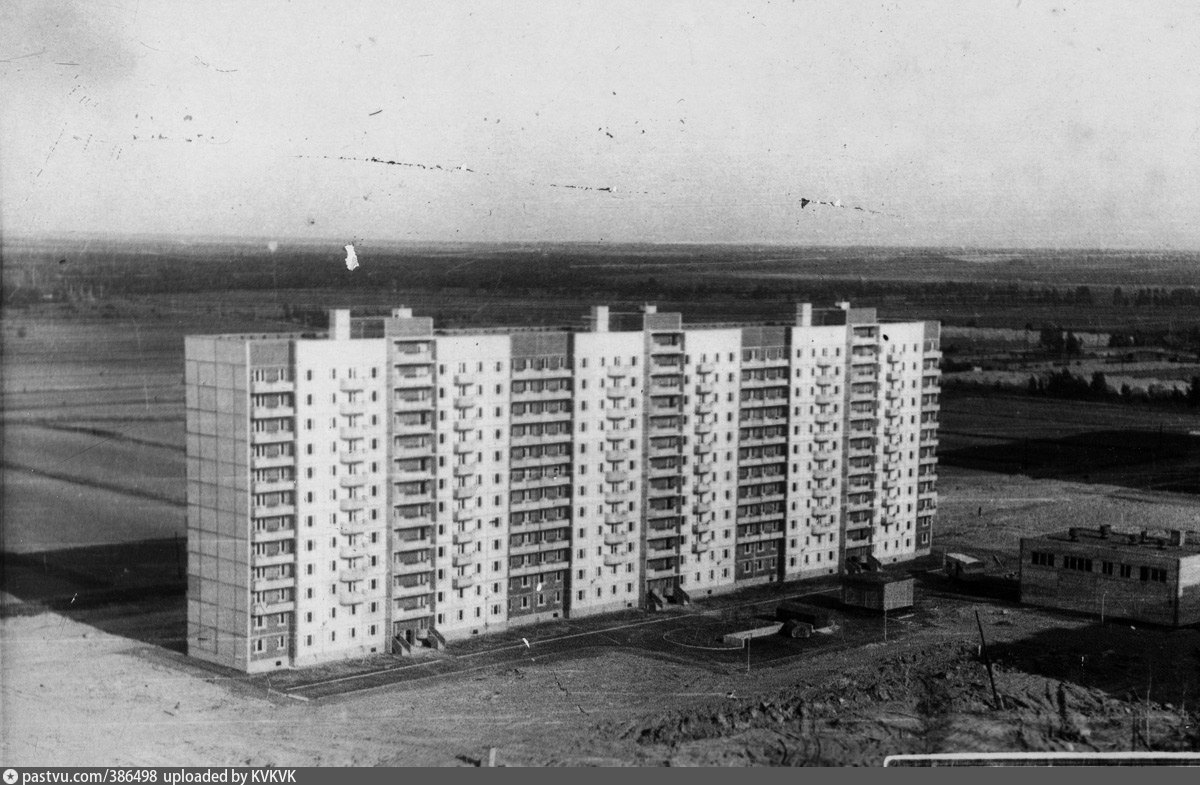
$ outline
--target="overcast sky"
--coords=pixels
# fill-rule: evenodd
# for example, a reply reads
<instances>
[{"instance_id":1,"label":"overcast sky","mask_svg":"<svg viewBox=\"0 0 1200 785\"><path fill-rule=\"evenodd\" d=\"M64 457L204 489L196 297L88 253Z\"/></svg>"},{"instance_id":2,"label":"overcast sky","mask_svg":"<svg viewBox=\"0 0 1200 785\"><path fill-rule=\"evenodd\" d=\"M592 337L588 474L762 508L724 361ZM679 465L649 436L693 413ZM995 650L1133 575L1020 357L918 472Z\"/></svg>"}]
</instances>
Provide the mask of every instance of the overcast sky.
<instances>
[{"instance_id":1,"label":"overcast sky","mask_svg":"<svg viewBox=\"0 0 1200 785\"><path fill-rule=\"evenodd\" d=\"M641 2L424 4L275 2L214 4L117 0L64 3L7 1L0 10L0 227L8 236L82 232L360 239L718 242L1200 248L1200 3L1070 2ZM843 205L800 204L801 197ZM371 157L414 165L370 163Z\"/></svg>"}]
</instances>

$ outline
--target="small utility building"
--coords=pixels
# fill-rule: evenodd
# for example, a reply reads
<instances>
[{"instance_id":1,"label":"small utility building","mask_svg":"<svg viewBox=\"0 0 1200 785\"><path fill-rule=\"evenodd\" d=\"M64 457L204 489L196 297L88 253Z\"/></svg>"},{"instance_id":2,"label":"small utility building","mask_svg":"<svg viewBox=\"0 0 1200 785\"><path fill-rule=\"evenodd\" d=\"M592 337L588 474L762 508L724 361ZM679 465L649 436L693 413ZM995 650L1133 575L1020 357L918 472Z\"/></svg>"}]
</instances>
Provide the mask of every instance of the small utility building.
<instances>
[{"instance_id":1,"label":"small utility building","mask_svg":"<svg viewBox=\"0 0 1200 785\"><path fill-rule=\"evenodd\" d=\"M1160 536L1145 530L1138 533L1114 532L1110 526L1101 526L1097 529L1079 528L1021 540L1020 583L1020 602L1032 605L1095 614L1168 626L1182 626L1200 622L1200 535L1175 529Z\"/></svg>"}]
</instances>

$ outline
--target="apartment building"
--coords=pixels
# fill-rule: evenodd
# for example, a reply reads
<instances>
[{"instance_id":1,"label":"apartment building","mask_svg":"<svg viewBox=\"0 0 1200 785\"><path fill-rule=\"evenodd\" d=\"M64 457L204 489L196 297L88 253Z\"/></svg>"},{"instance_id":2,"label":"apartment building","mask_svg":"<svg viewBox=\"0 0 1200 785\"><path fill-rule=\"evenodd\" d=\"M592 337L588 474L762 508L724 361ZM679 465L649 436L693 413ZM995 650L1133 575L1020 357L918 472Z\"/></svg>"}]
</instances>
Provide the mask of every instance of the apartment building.
<instances>
[{"instance_id":1,"label":"apartment building","mask_svg":"<svg viewBox=\"0 0 1200 785\"><path fill-rule=\"evenodd\" d=\"M445 330L401 307L389 315L352 318L348 310L333 310L326 334L191 336L186 341L190 654L251 673L387 652L558 618L677 603L749 585L832 574L871 555L887 564L929 553L936 503L939 331L937 323L879 321L874 310L842 304L823 311L801 303L786 321L755 324L684 324L680 313L659 313L652 305L630 314L595 306L581 328Z\"/></svg>"}]
</instances>

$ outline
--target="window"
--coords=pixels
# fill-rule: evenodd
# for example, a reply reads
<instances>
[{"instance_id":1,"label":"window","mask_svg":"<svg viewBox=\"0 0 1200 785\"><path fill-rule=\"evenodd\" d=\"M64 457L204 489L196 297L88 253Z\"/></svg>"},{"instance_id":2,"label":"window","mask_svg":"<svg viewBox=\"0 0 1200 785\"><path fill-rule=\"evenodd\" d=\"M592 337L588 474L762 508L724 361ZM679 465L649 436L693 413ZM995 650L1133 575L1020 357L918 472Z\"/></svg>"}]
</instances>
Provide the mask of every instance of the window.
<instances>
[{"instance_id":1,"label":"window","mask_svg":"<svg viewBox=\"0 0 1200 785\"><path fill-rule=\"evenodd\" d=\"M1144 566L1140 568L1140 580L1147 581L1165 583L1167 579L1166 570L1161 568L1147 567Z\"/></svg>"},{"instance_id":2,"label":"window","mask_svg":"<svg viewBox=\"0 0 1200 785\"><path fill-rule=\"evenodd\" d=\"M1131 565L1121 564L1119 567L1119 573L1121 578L1130 578L1132 574L1132 569Z\"/></svg>"},{"instance_id":3,"label":"window","mask_svg":"<svg viewBox=\"0 0 1200 785\"><path fill-rule=\"evenodd\" d=\"M1047 553L1035 551L1031 553L1032 560L1031 561L1032 565L1037 566L1054 567L1054 555Z\"/></svg>"},{"instance_id":4,"label":"window","mask_svg":"<svg viewBox=\"0 0 1200 785\"><path fill-rule=\"evenodd\" d=\"M1092 560L1088 558L1072 556L1064 556L1063 564L1064 568L1073 570L1090 572L1092 569Z\"/></svg>"},{"instance_id":5,"label":"window","mask_svg":"<svg viewBox=\"0 0 1200 785\"><path fill-rule=\"evenodd\" d=\"M1107 561L1102 561L1102 572L1104 575L1111 576L1114 574L1114 563Z\"/></svg>"}]
</instances>

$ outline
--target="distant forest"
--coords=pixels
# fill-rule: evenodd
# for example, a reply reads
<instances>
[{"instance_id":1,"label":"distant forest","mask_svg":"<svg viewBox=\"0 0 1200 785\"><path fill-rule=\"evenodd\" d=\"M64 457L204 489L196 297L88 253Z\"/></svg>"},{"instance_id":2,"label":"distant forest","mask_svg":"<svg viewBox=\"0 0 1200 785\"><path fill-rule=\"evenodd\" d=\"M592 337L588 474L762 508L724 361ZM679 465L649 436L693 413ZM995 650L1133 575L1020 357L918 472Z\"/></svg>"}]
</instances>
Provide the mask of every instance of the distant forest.
<instances>
[{"instance_id":1,"label":"distant forest","mask_svg":"<svg viewBox=\"0 0 1200 785\"><path fill-rule=\"evenodd\" d=\"M607 255L599 249L441 251L360 251L361 266L352 272L327 248L282 249L272 254L260 246L221 246L210 249L86 252L83 259L65 251L57 261L42 253L23 259L9 258L4 281L5 304L16 305L70 289L88 289L109 294L183 293L218 290L357 289L384 291L463 289L476 293L605 295L618 298L687 299L716 296L761 299L800 297L814 302L900 298L916 303L991 305L1104 306L1143 308L1200 307L1200 286L1057 285L1045 266L1031 280L979 280L974 265L933 253L893 255L884 261L891 278L878 277L880 259L848 250L827 251L825 256L788 263L761 250L737 254L718 247L701 247L687 253L661 250ZM1031 265L1022 258L988 270L1004 278ZM1114 277L1111 262L1096 275L1101 278Z\"/></svg>"}]
</instances>

